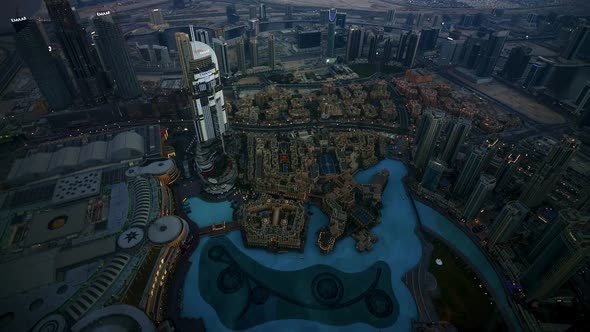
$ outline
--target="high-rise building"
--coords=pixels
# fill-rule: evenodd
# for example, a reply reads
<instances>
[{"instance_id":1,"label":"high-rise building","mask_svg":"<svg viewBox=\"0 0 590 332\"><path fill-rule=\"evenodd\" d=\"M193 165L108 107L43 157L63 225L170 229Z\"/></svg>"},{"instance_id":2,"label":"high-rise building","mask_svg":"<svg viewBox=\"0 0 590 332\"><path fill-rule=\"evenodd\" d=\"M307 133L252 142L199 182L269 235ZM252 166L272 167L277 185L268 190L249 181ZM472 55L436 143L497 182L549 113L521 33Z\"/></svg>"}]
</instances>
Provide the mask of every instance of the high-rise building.
<instances>
[{"instance_id":1,"label":"high-rise building","mask_svg":"<svg viewBox=\"0 0 590 332\"><path fill-rule=\"evenodd\" d=\"M435 159L431 159L428 164L421 181L421 186L429 190L433 191L437 188L441 178L443 174L446 169L445 165L439 160Z\"/></svg>"},{"instance_id":2,"label":"high-rise building","mask_svg":"<svg viewBox=\"0 0 590 332\"><path fill-rule=\"evenodd\" d=\"M248 21L250 30L250 35L251 37L258 36L260 29L259 24L259 20L257 19L251 19Z\"/></svg>"},{"instance_id":3,"label":"high-rise building","mask_svg":"<svg viewBox=\"0 0 590 332\"><path fill-rule=\"evenodd\" d=\"M155 62L155 55L150 45L144 44L146 45L140 45L136 42L136 50L138 51L140 56L143 61L148 62Z\"/></svg>"},{"instance_id":4,"label":"high-rise building","mask_svg":"<svg viewBox=\"0 0 590 332\"><path fill-rule=\"evenodd\" d=\"M44 0L50 17L52 22L55 27L55 34L63 50L75 80L76 85L83 100L87 103L95 103L104 100L104 97L106 88L104 79L104 75L99 68L97 57L89 45L89 39L85 31L81 26L74 11L67 0Z\"/></svg>"},{"instance_id":5,"label":"high-rise building","mask_svg":"<svg viewBox=\"0 0 590 332\"><path fill-rule=\"evenodd\" d=\"M236 46L236 50L237 60L238 70L244 72L246 69L246 58L245 45L244 38L240 37L237 42Z\"/></svg>"},{"instance_id":6,"label":"high-rise building","mask_svg":"<svg viewBox=\"0 0 590 332\"><path fill-rule=\"evenodd\" d=\"M345 61L348 63L353 61L357 58L359 49L361 45L361 41L362 31L359 27L355 26L351 26L349 29L348 34L347 46L346 50Z\"/></svg>"},{"instance_id":7,"label":"high-rise building","mask_svg":"<svg viewBox=\"0 0 590 332\"><path fill-rule=\"evenodd\" d=\"M447 66L457 64L459 60L463 46L464 41L460 40L447 39L440 40L440 52L439 56L437 60L437 64L441 66Z\"/></svg>"},{"instance_id":8,"label":"high-rise building","mask_svg":"<svg viewBox=\"0 0 590 332\"><path fill-rule=\"evenodd\" d=\"M453 192L459 196L464 196L470 193L474 185L476 180L479 176L482 170L483 166L484 159L486 152L485 148L481 147L476 147L470 154L465 165L460 173Z\"/></svg>"},{"instance_id":9,"label":"high-rise building","mask_svg":"<svg viewBox=\"0 0 590 332\"><path fill-rule=\"evenodd\" d=\"M67 73L59 60L52 53L53 50L49 43L43 27L40 22L22 17L11 20L16 33L14 37L15 39L17 52L29 68L43 96L52 110L60 110L68 107L72 101L72 94L69 87Z\"/></svg>"},{"instance_id":10,"label":"high-rise building","mask_svg":"<svg viewBox=\"0 0 590 332\"><path fill-rule=\"evenodd\" d=\"M511 184L514 176L518 169L519 165L520 158L520 154L509 154L506 158L501 165L496 173L497 183L495 190L496 192L500 192Z\"/></svg>"},{"instance_id":11,"label":"high-rise building","mask_svg":"<svg viewBox=\"0 0 590 332\"><path fill-rule=\"evenodd\" d=\"M590 108L590 81L589 81L584 84L582 89L578 95L575 101L575 111L574 109L575 114L582 115L588 112Z\"/></svg>"},{"instance_id":12,"label":"high-rise building","mask_svg":"<svg viewBox=\"0 0 590 332\"><path fill-rule=\"evenodd\" d=\"M530 55L531 49L527 47L522 46L518 46L511 49L509 56L504 66L501 75L506 79L510 81L514 82L522 78L531 57Z\"/></svg>"},{"instance_id":13,"label":"high-rise building","mask_svg":"<svg viewBox=\"0 0 590 332\"><path fill-rule=\"evenodd\" d=\"M336 14L336 26L341 28L344 29L346 25L346 19L347 15L346 13L338 12Z\"/></svg>"},{"instance_id":14,"label":"high-rise building","mask_svg":"<svg viewBox=\"0 0 590 332\"><path fill-rule=\"evenodd\" d=\"M424 51L429 51L435 49L440 31L440 29L436 28L423 28L421 31L419 46L419 50Z\"/></svg>"},{"instance_id":15,"label":"high-rise building","mask_svg":"<svg viewBox=\"0 0 590 332\"><path fill-rule=\"evenodd\" d=\"M285 19L290 20L294 19L293 18L293 9L292 5L287 5L285 9Z\"/></svg>"},{"instance_id":16,"label":"high-rise building","mask_svg":"<svg viewBox=\"0 0 590 332\"><path fill-rule=\"evenodd\" d=\"M389 9L387 13L386 22L391 25L393 25L395 22L395 18L396 10L394 9Z\"/></svg>"},{"instance_id":17,"label":"high-rise building","mask_svg":"<svg viewBox=\"0 0 590 332\"><path fill-rule=\"evenodd\" d=\"M548 68L546 63L542 61L537 61L531 65L525 76L522 86L525 89L531 89L538 86L542 86L547 76Z\"/></svg>"},{"instance_id":18,"label":"high-rise building","mask_svg":"<svg viewBox=\"0 0 590 332\"><path fill-rule=\"evenodd\" d=\"M152 47L154 54L154 59L157 64L169 64L170 62L170 57L168 48L164 46L156 45L152 45Z\"/></svg>"},{"instance_id":19,"label":"high-rise building","mask_svg":"<svg viewBox=\"0 0 590 332\"><path fill-rule=\"evenodd\" d=\"M445 121L445 113L439 110L429 109L424 112L418 129L416 135L416 148L414 164L416 168L421 170L425 167L432 155L435 149L437 140Z\"/></svg>"},{"instance_id":20,"label":"high-rise building","mask_svg":"<svg viewBox=\"0 0 590 332\"><path fill-rule=\"evenodd\" d=\"M393 44L390 37L385 40L383 51L383 53L382 62L385 63L390 62L388 61L392 60L393 52Z\"/></svg>"},{"instance_id":21,"label":"high-rise building","mask_svg":"<svg viewBox=\"0 0 590 332\"><path fill-rule=\"evenodd\" d=\"M527 260L531 263L535 261L546 247L550 244L551 241L557 237L565 229L569 226L571 226L585 223L588 219L586 217L582 217L579 212L573 209L562 209L558 214L557 218L546 225L543 231L530 248L527 254Z\"/></svg>"},{"instance_id":22,"label":"high-rise building","mask_svg":"<svg viewBox=\"0 0 590 332\"><path fill-rule=\"evenodd\" d=\"M439 28L441 26L442 20L440 15L434 15L432 18L432 27L435 28Z\"/></svg>"},{"instance_id":23,"label":"high-rise building","mask_svg":"<svg viewBox=\"0 0 590 332\"><path fill-rule=\"evenodd\" d=\"M403 63L405 67L411 68L414 66L415 58L418 50L420 37L421 33L419 32L412 32L409 37L408 42L408 44L406 52Z\"/></svg>"},{"instance_id":24,"label":"high-rise building","mask_svg":"<svg viewBox=\"0 0 590 332\"><path fill-rule=\"evenodd\" d=\"M443 150L441 156L441 161L445 163L446 165L451 166L454 162L458 153L459 149L465 140L471 129L471 122L466 119L460 118L454 123L451 131L448 136Z\"/></svg>"},{"instance_id":25,"label":"high-rise building","mask_svg":"<svg viewBox=\"0 0 590 332\"><path fill-rule=\"evenodd\" d=\"M505 43L508 37L509 31L499 31L491 34L486 44L483 52L479 59L476 71L476 75L482 77L487 77L491 76L496 65L497 61L500 56Z\"/></svg>"},{"instance_id":26,"label":"high-rise building","mask_svg":"<svg viewBox=\"0 0 590 332\"><path fill-rule=\"evenodd\" d=\"M323 25L328 23L329 21L330 10L327 9L323 9L319 10L319 23ZM336 11L333 7L331 10L334 10L334 16L336 15Z\"/></svg>"},{"instance_id":27,"label":"high-rise building","mask_svg":"<svg viewBox=\"0 0 590 332\"><path fill-rule=\"evenodd\" d=\"M136 74L130 59L122 31L109 12L98 12L92 20L99 37L97 44L98 50L109 76L114 83L115 91L116 95L125 99L130 99L138 97L142 94L142 90L137 79Z\"/></svg>"},{"instance_id":28,"label":"high-rise building","mask_svg":"<svg viewBox=\"0 0 590 332\"><path fill-rule=\"evenodd\" d=\"M415 21L415 17L414 13L408 13L407 12L406 17L405 25L410 26L410 27L414 25Z\"/></svg>"},{"instance_id":29,"label":"high-rise building","mask_svg":"<svg viewBox=\"0 0 590 332\"><path fill-rule=\"evenodd\" d=\"M403 61L407 46L408 41L409 39L410 33L409 31L400 35L400 39L398 45L396 58L398 62L399 62Z\"/></svg>"},{"instance_id":30,"label":"high-rise building","mask_svg":"<svg viewBox=\"0 0 590 332\"><path fill-rule=\"evenodd\" d=\"M250 63L251 67L257 67L259 64L258 50L258 46L257 37L256 36L249 38Z\"/></svg>"},{"instance_id":31,"label":"high-rise building","mask_svg":"<svg viewBox=\"0 0 590 332\"><path fill-rule=\"evenodd\" d=\"M259 6L259 17L261 21L267 21L268 19L267 13L267 9L266 4L262 3L260 3Z\"/></svg>"},{"instance_id":32,"label":"high-rise building","mask_svg":"<svg viewBox=\"0 0 590 332\"><path fill-rule=\"evenodd\" d=\"M335 27L335 22L330 22L328 23L327 36L327 44L326 57L330 58L334 57L335 41L336 34Z\"/></svg>"},{"instance_id":33,"label":"high-rise building","mask_svg":"<svg viewBox=\"0 0 590 332\"><path fill-rule=\"evenodd\" d=\"M561 224L559 228L548 229L552 234L541 241L543 245L537 256L528 255L532 259L532 263L523 275L521 281L523 288L529 299L541 300L554 294L571 276L585 265L590 258L590 230L588 226L589 218L572 209L565 209L560 211L556 221Z\"/></svg>"},{"instance_id":34,"label":"high-rise building","mask_svg":"<svg viewBox=\"0 0 590 332\"><path fill-rule=\"evenodd\" d=\"M487 244L490 248L497 244L505 242L509 240L520 227L522 223L529 211L524 205L517 201L511 201L506 204L495 219L488 233L487 240Z\"/></svg>"},{"instance_id":35,"label":"high-rise building","mask_svg":"<svg viewBox=\"0 0 590 332\"><path fill-rule=\"evenodd\" d=\"M496 180L493 176L486 174L482 174L475 188L471 194L466 204L465 208L463 212L463 216L465 220L471 220L477 217L485 201L488 196L493 190L496 184Z\"/></svg>"},{"instance_id":36,"label":"high-rise building","mask_svg":"<svg viewBox=\"0 0 590 332\"><path fill-rule=\"evenodd\" d=\"M222 77L226 77L226 78L231 76L231 71L229 61L228 48L228 44L223 39L219 38L213 38L212 40L215 53L218 61L219 67L220 72Z\"/></svg>"},{"instance_id":37,"label":"high-rise building","mask_svg":"<svg viewBox=\"0 0 590 332\"><path fill-rule=\"evenodd\" d=\"M376 35L372 32L370 32L367 37L368 48L367 57L368 63L373 64L377 62L377 55L378 57L377 48L377 39Z\"/></svg>"},{"instance_id":38,"label":"high-rise building","mask_svg":"<svg viewBox=\"0 0 590 332\"><path fill-rule=\"evenodd\" d=\"M254 5L250 5L249 8L249 18L250 20L258 18L257 17L257 7Z\"/></svg>"},{"instance_id":39,"label":"high-rise building","mask_svg":"<svg viewBox=\"0 0 590 332\"><path fill-rule=\"evenodd\" d=\"M590 60L590 25L581 25L575 29L569 40L567 47L561 52L561 57L567 60L572 60L576 59L585 60Z\"/></svg>"},{"instance_id":40,"label":"high-rise building","mask_svg":"<svg viewBox=\"0 0 590 332\"><path fill-rule=\"evenodd\" d=\"M276 64L275 45L275 38L274 34L269 34L268 39L268 54L269 58L268 63L269 61L269 66L273 71L275 68Z\"/></svg>"},{"instance_id":41,"label":"high-rise building","mask_svg":"<svg viewBox=\"0 0 590 332\"><path fill-rule=\"evenodd\" d=\"M234 24L239 22L240 18L240 17L237 13L237 11L235 5L236 4L231 4L226 7L226 14L227 20L229 24Z\"/></svg>"},{"instance_id":42,"label":"high-rise building","mask_svg":"<svg viewBox=\"0 0 590 332\"><path fill-rule=\"evenodd\" d=\"M569 162L575 154L579 147L580 143L576 138L565 135L560 142L554 145L551 149L540 168L525 185L521 194L520 199L527 206L532 207L540 205L547 194L551 192L563 172L567 169Z\"/></svg>"},{"instance_id":43,"label":"high-rise building","mask_svg":"<svg viewBox=\"0 0 590 332\"><path fill-rule=\"evenodd\" d=\"M223 138L223 134L227 131L228 125L222 86L219 71L218 60L213 49L209 45L197 41L194 31L191 26L190 36L184 33L175 33L178 44L179 55L185 76L185 80L189 82L190 92L190 101L198 147L198 154L202 151L201 147ZM197 166L202 173L210 172L213 167L214 154L208 151L197 157Z\"/></svg>"},{"instance_id":44,"label":"high-rise building","mask_svg":"<svg viewBox=\"0 0 590 332\"><path fill-rule=\"evenodd\" d=\"M416 25L417 29L421 29L422 25L423 25L424 17L425 15L422 13L418 13L418 15L416 21Z\"/></svg>"},{"instance_id":45,"label":"high-rise building","mask_svg":"<svg viewBox=\"0 0 590 332\"><path fill-rule=\"evenodd\" d=\"M154 9L149 11L150 24L156 26L165 24L165 22L162 11L159 9Z\"/></svg>"},{"instance_id":46,"label":"high-rise building","mask_svg":"<svg viewBox=\"0 0 590 332\"><path fill-rule=\"evenodd\" d=\"M198 41L206 44L211 46L212 44L211 38L209 33L207 30L201 29L197 29L195 30L194 30L196 41Z\"/></svg>"}]
</instances>

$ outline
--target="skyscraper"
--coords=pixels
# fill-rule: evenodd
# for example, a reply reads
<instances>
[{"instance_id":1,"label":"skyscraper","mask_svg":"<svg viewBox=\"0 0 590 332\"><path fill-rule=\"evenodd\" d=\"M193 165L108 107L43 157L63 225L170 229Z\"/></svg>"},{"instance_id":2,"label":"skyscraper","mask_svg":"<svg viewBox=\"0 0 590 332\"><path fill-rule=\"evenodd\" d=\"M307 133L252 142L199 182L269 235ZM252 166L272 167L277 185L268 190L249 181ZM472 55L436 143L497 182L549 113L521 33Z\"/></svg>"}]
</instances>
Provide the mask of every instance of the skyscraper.
<instances>
[{"instance_id":1,"label":"skyscraper","mask_svg":"<svg viewBox=\"0 0 590 332\"><path fill-rule=\"evenodd\" d=\"M149 11L150 24L154 25L154 26L166 24L161 10L159 9L154 9Z\"/></svg>"},{"instance_id":2,"label":"skyscraper","mask_svg":"<svg viewBox=\"0 0 590 332\"><path fill-rule=\"evenodd\" d=\"M402 62L406 51L407 45L409 39L410 33L408 30L407 32L400 35L400 39L398 45L396 58L398 62Z\"/></svg>"},{"instance_id":3,"label":"skyscraper","mask_svg":"<svg viewBox=\"0 0 590 332\"><path fill-rule=\"evenodd\" d=\"M440 29L436 28L425 28L421 30L421 32L419 46L419 50L424 51L429 51L435 49L440 31Z\"/></svg>"},{"instance_id":4,"label":"skyscraper","mask_svg":"<svg viewBox=\"0 0 590 332\"><path fill-rule=\"evenodd\" d=\"M449 40L448 38L440 41L440 52L439 56L437 60L437 64L441 66L447 66L459 63L464 41L460 40Z\"/></svg>"},{"instance_id":5,"label":"skyscraper","mask_svg":"<svg viewBox=\"0 0 590 332\"><path fill-rule=\"evenodd\" d=\"M590 60L590 25L581 25L574 31L569 40L567 47L561 52L561 57L567 60L579 59L582 60Z\"/></svg>"},{"instance_id":6,"label":"skyscraper","mask_svg":"<svg viewBox=\"0 0 590 332\"><path fill-rule=\"evenodd\" d=\"M583 87L575 101L575 108L574 112L579 115L582 115L587 112L590 108L590 81L587 81L583 86Z\"/></svg>"},{"instance_id":7,"label":"skyscraper","mask_svg":"<svg viewBox=\"0 0 590 332\"><path fill-rule=\"evenodd\" d=\"M406 52L404 59L404 66L409 67L407 68L412 68L414 65L415 58L418 50L420 37L421 33L419 32L412 32L409 37L408 42L408 44Z\"/></svg>"},{"instance_id":8,"label":"skyscraper","mask_svg":"<svg viewBox=\"0 0 590 332\"><path fill-rule=\"evenodd\" d=\"M248 22L249 25L250 37L253 37L258 35L260 29L259 20L257 19L250 19Z\"/></svg>"},{"instance_id":9,"label":"skyscraper","mask_svg":"<svg viewBox=\"0 0 590 332\"><path fill-rule=\"evenodd\" d=\"M467 220L471 220L477 217L485 201L488 196L493 190L496 184L496 180L493 176L486 174L482 174L475 188L471 194L464 209L463 213L463 217Z\"/></svg>"},{"instance_id":10,"label":"skyscraper","mask_svg":"<svg viewBox=\"0 0 590 332\"><path fill-rule=\"evenodd\" d=\"M226 7L226 14L227 20L229 24L234 24L240 21L240 17L237 13L237 11L235 5L236 4L231 4L227 6Z\"/></svg>"},{"instance_id":11,"label":"skyscraper","mask_svg":"<svg viewBox=\"0 0 590 332\"><path fill-rule=\"evenodd\" d=\"M440 15L434 15L432 18L432 27L434 28L438 28L440 27L442 22L441 17Z\"/></svg>"},{"instance_id":12,"label":"skyscraper","mask_svg":"<svg viewBox=\"0 0 590 332\"><path fill-rule=\"evenodd\" d=\"M236 50L237 60L238 70L244 72L246 69L246 58L244 38L240 37L237 42Z\"/></svg>"},{"instance_id":13,"label":"skyscraper","mask_svg":"<svg viewBox=\"0 0 590 332\"><path fill-rule=\"evenodd\" d=\"M425 167L433 153L436 146L436 142L444 123L445 117L445 113L439 110L431 109L427 109L423 115L418 129L416 135L416 148L414 164L416 168L421 170Z\"/></svg>"},{"instance_id":14,"label":"skyscraper","mask_svg":"<svg viewBox=\"0 0 590 332\"><path fill-rule=\"evenodd\" d=\"M285 19L290 20L294 19L293 18L293 9L292 5L287 5L285 9Z\"/></svg>"},{"instance_id":15,"label":"skyscraper","mask_svg":"<svg viewBox=\"0 0 590 332\"><path fill-rule=\"evenodd\" d=\"M513 180L514 175L519 167L520 155L518 154L511 154L507 156L496 173L497 183L495 190L496 192L500 192L511 184Z\"/></svg>"},{"instance_id":16,"label":"skyscraper","mask_svg":"<svg viewBox=\"0 0 590 332\"><path fill-rule=\"evenodd\" d=\"M359 49L361 45L361 38L362 32L360 28L352 25L349 29L348 34L347 46L346 50L345 61L348 63L353 61L357 58Z\"/></svg>"},{"instance_id":17,"label":"skyscraper","mask_svg":"<svg viewBox=\"0 0 590 332\"><path fill-rule=\"evenodd\" d=\"M463 143L469 133L471 129L471 123L468 119L459 118L454 124L452 129L447 138L443 151L441 155L441 160L447 165L451 166L455 160L460 147Z\"/></svg>"},{"instance_id":18,"label":"skyscraper","mask_svg":"<svg viewBox=\"0 0 590 332\"><path fill-rule=\"evenodd\" d=\"M336 15L336 26L340 27L340 28L344 29L346 25L346 22L347 14L342 12L337 12Z\"/></svg>"},{"instance_id":19,"label":"skyscraper","mask_svg":"<svg viewBox=\"0 0 590 332\"><path fill-rule=\"evenodd\" d=\"M335 23L331 22L328 24L327 37L327 44L326 57L330 57L328 58L334 57L335 39L336 35L335 28Z\"/></svg>"},{"instance_id":20,"label":"skyscraper","mask_svg":"<svg viewBox=\"0 0 590 332\"><path fill-rule=\"evenodd\" d=\"M198 41L206 44L211 46L213 44L212 43L209 32L207 30L201 29L197 29L195 30L194 30L196 41Z\"/></svg>"},{"instance_id":21,"label":"skyscraper","mask_svg":"<svg viewBox=\"0 0 590 332\"><path fill-rule=\"evenodd\" d=\"M542 86L547 76L548 69L547 64L543 61L537 61L531 65L529 69L526 73L523 82L522 87L525 89L531 89L538 86Z\"/></svg>"},{"instance_id":22,"label":"skyscraper","mask_svg":"<svg viewBox=\"0 0 590 332\"><path fill-rule=\"evenodd\" d=\"M391 25L393 25L395 22L395 18L396 10L394 9L389 9L387 13L386 22Z\"/></svg>"},{"instance_id":23,"label":"skyscraper","mask_svg":"<svg viewBox=\"0 0 590 332\"><path fill-rule=\"evenodd\" d=\"M251 67L257 67L259 64L258 52L258 48L257 37L256 36L249 38L249 44L250 58L251 62L250 63Z\"/></svg>"},{"instance_id":24,"label":"skyscraper","mask_svg":"<svg viewBox=\"0 0 590 332\"><path fill-rule=\"evenodd\" d=\"M486 42L484 50L482 55L478 61L478 63L476 71L476 75L482 77L487 77L491 76L496 65L497 61L500 56L505 43L508 37L509 31L499 31L491 34Z\"/></svg>"},{"instance_id":25,"label":"skyscraper","mask_svg":"<svg viewBox=\"0 0 590 332\"><path fill-rule=\"evenodd\" d=\"M393 52L393 44L390 37L385 40L383 51L383 53L382 62L385 63L389 62L392 58Z\"/></svg>"},{"instance_id":26,"label":"skyscraper","mask_svg":"<svg viewBox=\"0 0 590 332\"><path fill-rule=\"evenodd\" d=\"M521 194L520 199L527 207L532 207L540 205L547 194L551 192L562 173L567 169L569 162L579 148L580 143L576 138L565 135L560 142L554 145L551 149L540 168L526 184Z\"/></svg>"},{"instance_id":27,"label":"skyscraper","mask_svg":"<svg viewBox=\"0 0 590 332\"><path fill-rule=\"evenodd\" d=\"M522 277L521 282L528 298L540 300L545 298L555 293L573 274L584 266L590 258L590 230L588 226L589 217L581 216L578 211L571 209L565 209L560 211L557 219L562 225L559 230L551 229L553 235L544 238L542 247L538 254L534 256L528 255L532 259L532 263Z\"/></svg>"},{"instance_id":28,"label":"skyscraper","mask_svg":"<svg viewBox=\"0 0 590 332\"><path fill-rule=\"evenodd\" d=\"M259 6L259 17L261 21L265 21L268 20L267 11L267 9L266 4L262 3L260 3Z\"/></svg>"},{"instance_id":29,"label":"skyscraper","mask_svg":"<svg viewBox=\"0 0 590 332\"><path fill-rule=\"evenodd\" d=\"M441 178L443 174L446 169L445 165L439 160L435 159L431 159L428 163L426 170L422 178L421 182L421 186L429 190L433 191L437 188Z\"/></svg>"},{"instance_id":30,"label":"skyscraper","mask_svg":"<svg viewBox=\"0 0 590 332\"><path fill-rule=\"evenodd\" d=\"M105 83L98 66L98 60L96 56L92 51L89 44L89 40L85 30L81 27L72 8L67 0L44 0L50 17L52 22L55 27L55 33L63 49L64 53L74 77L76 85L80 92L82 99L87 103L94 103L103 100L106 88Z\"/></svg>"},{"instance_id":31,"label":"skyscraper","mask_svg":"<svg viewBox=\"0 0 590 332\"><path fill-rule=\"evenodd\" d=\"M12 24L16 32L15 36L16 48L20 57L22 58L29 68L43 96L47 101L51 109L58 110L66 108L71 104L72 98L70 88L67 83L68 79L67 74L60 62L52 53L52 49L49 45L45 32L41 23L35 20L30 20L24 17L12 19Z\"/></svg>"},{"instance_id":32,"label":"skyscraper","mask_svg":"<svg viewBox=\"0 0 590 332\"><path fill-rule=\"evenodd\" d=\"M522 78L522 77L531 57L530 54L531 49L523 46L518 46L511 49L509 56L504 66L501 75L506 79L510 81L514 82Z\"/></svg>"},{"instance_id":33,"label":"skyscraper","mask_svg":"<svg viewBox=\"0 0 590 332\"><path fill-rule=\"evenodd\" d=\"M201 147L208 146L219 139L223 139L223 134L227 131L228 125L222 86L220 78L218 60L212 48L204 43L196 41L194 30L190 28L191 35L177 32L176 37L178 44L179 55L185 76L185 80L190 84L190 104L192 109L195 131L197 138L197 166L202 173L210 172L213 166L214 153ZM186 45L190 45L187 50Z\"/></svg>"},{"instance_id":34,"label":"skyscraper","mask_svg":"<svg viewBox=\"0 0 590 332\"><path fill-rule=\"evenodd\" d=\"M230 68L228 52L228 46L224 39L218 38L213 38L212 40L216 56L218 60L219 65L219 69L222 76L227 78L227 77L231 76L231 72Z\"/></svg>"},{"instance_id":35,"label":"skyscraper","mask_svg":"<svg viewBox=\"0 0 590 332\"><path fill-rule=\"evenodd\" d=\"M109 75L114 83L115 92L120 98L129 99L135 98L141 95L142 90L139 84L129 56L124 38L119 26L115 22L110 12L99 12L92 20L98 34L99 38L97 42L99 53Z\"/></svg>"},{"instance_id":36,"label":"skyscraper","mask_svg":"<svg viewBox=\"0 0 590 332\"><path fill-rule=\"evenodd\" d=\"M368 63L372 64L376 63L377 59L377 38L373 32L370 32L367 37L368 49L367 57Z\"/></svg>"},{"instance_id":37,"label":"skyscraper","mask_svg":"<svg viewBox=\"0 0 590 332\"><path fill-rule=\"evenodd\" d=\"M500 243L505 242L511 238L518 229L527 215L529 211L524 205L517 201L511 201L506 204L495 219L489 232L487 238L487 246L492 247Z\"/></svg>"},{"instance_id":38,"label":"skyscraper","mask_svg":"<svg viewBox=\"0 0 590 332\"><path fill-rule=\"evenodd\" d=\"M459 177L454 188L454 194L461 196L466 195L470 193L474 185L476 180L479 176L481 172L486 151L483 147L476 147L470 154L466 163L459 175Z\"/></svg>"},{"instance_id":39,"label":"skyscraper","mask_svg":"<svg viewBox=\"0 0 590 332\"><path fill-rule=\"evenodd\" d=\"M257 7L254 5L250 5L249 8L249 19L256 19L257 17Z\"/></svg>"},{"instance_id":40,"label":"skyscraper","mask_svg":"<svg viewBox=\"0 0 590 332\"><path fill-rule=\"evenodd\" d=\"M269 66L273 71L275 68L276 63L275 46L275 38L274 34L269 34L268 39L268 46Z\"/></svg>"}]
</instances>

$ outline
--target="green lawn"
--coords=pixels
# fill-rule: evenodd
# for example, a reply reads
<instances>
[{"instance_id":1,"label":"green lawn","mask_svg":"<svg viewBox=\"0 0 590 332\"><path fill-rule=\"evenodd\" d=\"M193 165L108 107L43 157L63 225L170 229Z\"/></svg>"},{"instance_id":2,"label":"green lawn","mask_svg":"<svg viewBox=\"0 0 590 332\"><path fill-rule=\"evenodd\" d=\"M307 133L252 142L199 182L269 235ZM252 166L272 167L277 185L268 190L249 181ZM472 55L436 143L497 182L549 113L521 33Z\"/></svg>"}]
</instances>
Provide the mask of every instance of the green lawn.
<instances>
[{"instance_id":1,"label":"green lawn","mask_svg":"<svg viewBox=\"0 0 590 332\"><path fill-rule=\"evenodd\" d=\"M491 296L479 278L461 258L442 242L434 239L433 244L434 248L429 270L436 278L440 295L434 302L437 312L441 321L449 321L461 331L493 331L506 330L503 321ZM439 257L443 262L443 266L438 266L434 261Z\"/></svg>"},{"instance_id":2,"label":"green lawn","mask_svg":"<svg viewBox=\"0 0 590 332\"><path fill-rule=\"evenodd\" d=\"M372 75L376 72L376 66L371 64L350 64L349 67L351 69L358 74L361 78L368 77Z\"/></svg>"}]
</instances>

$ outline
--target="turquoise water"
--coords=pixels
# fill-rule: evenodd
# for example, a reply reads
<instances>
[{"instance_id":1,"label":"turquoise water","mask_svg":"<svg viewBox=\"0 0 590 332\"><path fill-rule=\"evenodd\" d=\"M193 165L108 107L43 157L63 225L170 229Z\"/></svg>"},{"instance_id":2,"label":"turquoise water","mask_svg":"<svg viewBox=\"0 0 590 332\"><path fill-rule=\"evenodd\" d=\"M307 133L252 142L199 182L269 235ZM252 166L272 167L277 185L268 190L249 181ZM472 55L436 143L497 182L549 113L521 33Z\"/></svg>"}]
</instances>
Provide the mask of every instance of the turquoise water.
<instances>
[{"instance_id":1,"label":"turquoise water","mask_svg":"<svg viewBox=\"0 0 590 332\"><path fill-rule=\"evenodd\" d=\"M205 202L197 198L188 198L184 204L188 203L192 211L188 215L190 219L194 222L201 228L225 221L231 221L233 217L232 215L233 211L230 201L226 201L215 203L211 203Z\"/></svg>"},{"instance_id":2,"label":"turquoise water","mask_svg":"<svg viewBox=\"0 0 590 332\"><path fill-rule=\"evenodd\" d=\"M321 264L327 265L344 272L352 273L364 271L376 262L382 260L390 266L393 291L400 308L398 320L391 326L381 331L409 331L412 319L417 319L417 308L408 288L402 282L403 275L417 264L422 253L419 240L413 231L416 226L416 217L406 194L401 180L406 173L403 163L387 160L368 170L359 173L356 178L359 182L368 182L371 176L386 167L390 173L389 182L383 195L382 223L373 228L380 239L371 252L357 253L353 239L349 238L338 242L334 251L328 255L321 255L315 243L317 230L328 223L328 217L315 206L311 206L311 215L305 250L303 254L296 253L274 254L266 251L245 249L239 232L232 232L227 236L240 250L259 263L269 268L284 271L294 271ZM204 238L191 258L192 265L184 289L183 317L202 317L208 330L217 331L228 331L217 316L214 310L200 295L198 284L198 269L202 248L208 239ZM367 324L358 323L345 326L332 326L304 320L292 319L268 322L244 331L376 331ZM231 210L230 206L219 203L210 203L197 199L190 199L192 213L197 215L197 220L208 219L212 222L220 222L229 213L223 209ZM206 215L202 217L197 211L203 211Z\"/></svg>"},{"instance_id":3,"label":"turquoise water","mask_svg":"<svg viewBox=\"0 0 590 332\"><path fill-rule=\"evenodd\" d=\"M507 309L508 314L513 326L519 326L518 320L510 306L508 300L503 282L477 245L460 229L444 216L427 205L417 201L416 206L421 219L422 224L450 243L468 259L479 271L481 276L487 281L487 285L495 291L500 297L496 299L499 305Z\"/></svg>"},{"instance_id":4,"label":"turquoise water","mask_svg":"<svg viewBox=\"0 0 590 332\"><path fill-rule=\"evenodd\" d=\"M389 181L383 195L382 223L372 229L380 238L371 252L359 253L354 248L355 241L350 238L339 241L334 251L326 256L321 255L315 244L316 234L319 228L328 223L328 217L316 207L312 206L306 245L304 254L295 253L275 254L261 250L245 249L239 232L232 232L227 236L239 250L266 267L282 271L294 271L321 264L327 265L344 272L354 273L365 270L378 261L384 261L390 266L393 291L400 308L398 320L392 326L379 330L388 331L410 331L411 321L418 317L415 302L409 290L402 282L403 275L418 263L422 253L419 240L414 233L417 218L403 186L402 179L406 174L406 169L402 162L385 160L373 167L356 175L356 180L362 183L367 183L372 175L385 168L390 172ZM497 294L505 294L501 280L479 249L468 237L451 222L426 205L416 202L422 222L435 233L449 241L474 264ZM188 275L184 290L183 316L204 319L207 330L218 331L229 331L221 322L214 310L199 294L198 269L202 249L208 239L204 238L191 257L192 265ZM305 320L292 319L267 322L244 331L376 331L368 325L360 323L344 326L333 326ZM192 211L190 215L202 227L201 222L216 223L225 220L232 215L230 203L210 203L194 198L189 201ZM511 321L515 322L516 318L510 308L507 299L504 297L497 302L509 312Z\"/></svg>"}]
</instances>

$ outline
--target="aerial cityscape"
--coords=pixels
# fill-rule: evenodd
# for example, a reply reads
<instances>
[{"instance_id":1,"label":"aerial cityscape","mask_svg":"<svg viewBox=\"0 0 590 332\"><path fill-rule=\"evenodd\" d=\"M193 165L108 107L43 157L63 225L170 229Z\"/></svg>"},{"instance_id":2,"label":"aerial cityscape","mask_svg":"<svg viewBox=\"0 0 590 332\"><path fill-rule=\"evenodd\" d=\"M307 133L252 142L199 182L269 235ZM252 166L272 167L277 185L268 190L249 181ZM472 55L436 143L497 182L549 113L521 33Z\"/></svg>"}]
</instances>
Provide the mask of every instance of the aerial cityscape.
<instances>
[{"instance_id":1,"label":"aerial cityscape","mask_svg":"<svg viewBox=\"0 0 590 332\"><path fill-rule=\"evenodd\" d=\"M20 332L107 331L586 331L590 330L590 2L584 0L130 0L3 0L0 4L0 226L0 331Z\"/></svg>"}]
</instances>

